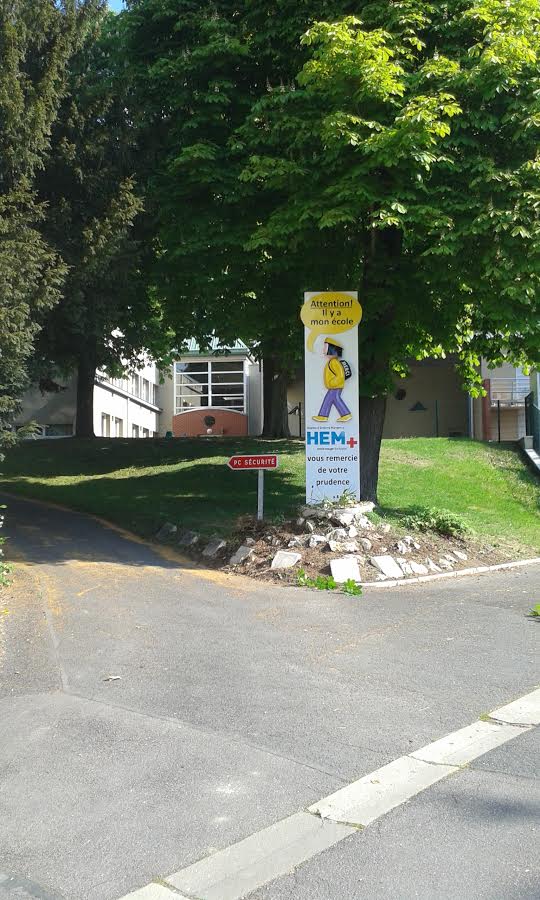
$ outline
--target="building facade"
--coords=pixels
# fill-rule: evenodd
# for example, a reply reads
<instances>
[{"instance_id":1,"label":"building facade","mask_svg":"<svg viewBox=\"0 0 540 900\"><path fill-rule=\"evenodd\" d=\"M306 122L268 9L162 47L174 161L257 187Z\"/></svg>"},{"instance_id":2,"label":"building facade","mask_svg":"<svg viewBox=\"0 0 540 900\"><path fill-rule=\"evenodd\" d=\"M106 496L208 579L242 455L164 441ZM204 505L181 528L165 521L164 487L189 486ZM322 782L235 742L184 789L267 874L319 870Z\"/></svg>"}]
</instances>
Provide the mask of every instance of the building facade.
<instances>
[{"instance_id":1,"label":"building facade","mask_svg":"<svg viewBox=\"0 0 540 900\"><path fill-rule=\"evenodd\" d=\"M218 347L218 342L214 341L207 351L201 351L196 341L190 341L186 352L164 373L160 391L161 418L160 432L163 436L170 432L174 437L219 436L243 436L260 434L263 426L262 366L252 357L246 345L239 340L224 351Z\"/></svg>"},{"instance_id":2,"label":"building facade","mask_svg":"<svg viewBox=\"0 0 540 900\"><path fill-rule=\"evenodd\" d=\"M190 341L185 352L167 369L160 371L152 361L128 376L112 379L104 373L97 373L94 391L94 429L96 436L123 438L225 436L259 435L263 427L263 368L240 340L224 350L215 340L207 350L201 350L195 341ZM464 392L454 359L432 359L412 363L408 377L398 380L388 398L383 438L416 437L468 437L489 441L515 441L526 435L525 399L531 390L532 379L508 364L492 371L482 362L481 374L486 393L485 397L474 399ZM17 425L32 421L38 423L40 437L66 437L75 433L76 379L72 377L58 392L43 394L35 388L25 395ZM299 374L288 390L289 425L292 437L304 437L304 378Z\"/></svg>"},{"instance_id":3,"label":"building facade","mask_svg":"<svg viewBox=\"0 0 540 900\"><path fill-rule=\"evenodd\" d=\"M531 379L520 370L507 365L491 370L482 360L481 373L486 397L474 399L463 390L455 358L412 361L408 377L397 380L388 397L383 438L415 437L466 437L489 441L516 441L526 435L525 398L531 389ZM292 436L305 435L305 423L303 419L304 395L303 375L299 375L292 383L288 394L289 424Z\"/></svg>"},{"instance_id":4,"label":"building facade","mask_svg":"<svg viewBox=\"0 0 540 900\"><path fill-rule=\"evenodd\" d=\"M159 432L160 409L158 404L159 372L154 363L149 363L134 374L120 378L111 378L101 371L96 374L94 390L94 432L96 436L145 438L157 436ZM24 395L20 414L15 421L16 426L32 421L37 425L36 437L51 438L69 437L75 433L76 417L76 375L60 384L58 391L42 393L38 388L33 388Z\"/></svg>"}]
</instances>

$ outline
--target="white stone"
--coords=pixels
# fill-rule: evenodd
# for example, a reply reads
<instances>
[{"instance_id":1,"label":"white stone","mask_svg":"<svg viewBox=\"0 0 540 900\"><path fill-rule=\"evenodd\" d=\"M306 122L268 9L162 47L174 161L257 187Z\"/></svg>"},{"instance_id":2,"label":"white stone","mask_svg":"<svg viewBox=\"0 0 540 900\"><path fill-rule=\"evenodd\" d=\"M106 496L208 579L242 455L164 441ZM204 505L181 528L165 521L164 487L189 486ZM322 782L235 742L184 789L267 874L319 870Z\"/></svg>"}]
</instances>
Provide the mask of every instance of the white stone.
<instances>
[{"instance_id":1,"label":"white stone","mask_svg":"<svg viewBox=\"0 0 540 900\"><path fill-rule=\"evenodd\" d=\"M439 573L441 572L441 568L435 564L433 560L429 558L426 559L426 564L428 568L428 570L435 573Z\"/></svg>"},{"instance_id":2,"label":"white stone","mask_svg":"<svg viewBox=\"0 0 540 900\"><path fill-rule=\"evenodd\" d=\"M174 523L166 522L161 526L156 535L156 540L161 541L167 540L168 538L177 533L177 527Z\"/></svg>"},{"instance_id":3,"label":"white stone","mask_svg":"<svg viewBox=\"0 0 540 900\"><path fill-rule=\"evenodd\" d=\"M403 541L398 541L395 546L398 552L403 555L408 553L409 551L410 553L410 548L408 544Z\"/></svg>"},{"instance_id":4,"label":"white stone","mask_svg":"<svg viewBox=\"0 0 540 900\"><path fill-rule=\"evenodd\" d=\"M426 565L424 565L411 560L410 563L411 568L414 574L419 575L428 575L429 571Z\"/></svg>"},{"instance_id":5,"label":"white stone","mask_svg":"<svg viewBox=\"0 0 540 900\"><path fill-rule=\"evenodd\" d=\"M454 554L459 560L464 561L468 560L468 555L464 552L457 549L453 551Z\"/></svg>"},{"instance_id":6,"label":"white stone","mask_svg":"<svg viewBox=\"0 0 540 900\"><path fill-rule=\"evenodd\" d=\"M250 537L246 537L248 538L245 538L245 544L248 546L254 546L256 542L254 538Z\"/></svg>"},{"instance_id":7,"label":"white stone","mask_svg":"<svg viewBox=\"0 0 540 900\"><path fill-rule=\"evenodd\" d=\"M231 557L228 564L234 566L239 565L246 561L254 552L252 548L246 545L241 545L235 553Z\"/></svg>"},{"instance_id":8,"label":"white stone","mask_svg":"<svg viewBox=\"0 0 540 900\"><path fill-rule=\"evenodd\" d=\"M209 558L214 558L225 549L227 545L226 541L220 538L216 537L209 542L204 549L202 555Z\"/></svg>"},{"instance_id":9,"label":"white stone","mask_svg":"<svg viewBox=\"0 0 540 900\"><path fill-rule=\"evenodd\" d=\"M350 512L343 512L338 515L332 514L332 521L342 526L347 527L351 526L355 520L355 515Z\"/></svg>"},{"instance_id":10,"label":"white stone","mask_svg":"<svg viewBox=\"0 0 540 900\"><path fill-rule=\"evenodd\" d=\"M346 530L343 528L333 528L326 536L326 540L346 540L348 535Z\"/></svg>"},{"instance_id":11,"label":"white stone","mask_svg":"<svg viewBox=\"0 0 540 900\"><path fill-rule=\"evenodd\" d=\"M373 524L364 516L363 515L355 517L355 523L357 527L366 530L373 530L374 528Z\"/></svg>"},{"instance_id":12,"label":"white stone","mask_svg":"<svg viewBox=\"0 0 540 900\"><path fill-rule=\"evenodd\" d=\"M408 535L403 538L403 542L410 548L413 548L417 550L420 549L420 545L412 536Z\"/></svg>"},{"instance_id":13,"label":"white stone","mask_svg":"<svg viewBox=\"0 0 540 900\"><path fill-rule=\"evenodd\" d=\"M438 564L442 569L449 570L453 569L454 564L447 559L443 558L438 559Z\"/></svg>"},{"instance_id":14,"label":"white stone","mask_svg":"<svg viewBox=\"0 0 540 900\"><path fill-rule=\"evenodd\" d=\"M306 528L309 533L313 533L315 530L315 526L313 522L309 520L308 519L305 523Z\"/></svg>"},{"instance_id":15,"label":"white stone","mask_svg":"<svg viewBox=\"0 0 540 900\"><path fill-rule=\"evenodd\" d=\"M297 528L298 527L303 527L305 523L305 518L303 517L299 517L296 521Z\"/></svg>"},{"instance_id":16,"label":"white stone","mask_svg":"<svg viewBox=\"0 0 540 900\"><path fill-rule=\"evenodd\" d=\"M404 575L409 576L413 574L412 568L409 562L405 560L399 559L398 558L397 562L401 569Z\"/></svg>"},{"instance_id":17,"label":"white stone","mask_svg":"<svg viewBox=\"0 0 540 900\"><path fill-rule=\"evenodd\" d=\"M348 541L342 542L330 540L328 543L329 549L333 552L353 553L357 553L359 549L358 544L354 541Z\"/></svg>"},{"instance_id":18,"label":"white stone","mask_svg":"<svg viewBox=\"0 0 540 900\"><path fill-rule=\"evenodd\" d=\"M350 553L358 553L359 547L356 541L347 541L342 543L342 548L343 552Z\"/></svg>"},{"instance_id":19,"label":"white stone","mask_svg":"<svg viewBox=\"0 0 540 900\"><path fill-rule=\"evenodd\" d=\"M389 555L377 556L371 557L370 562L373 566L383 573L388 578L394 578L398 579L404 577L404 573L393 557Z\"/></svg>"},{"instance_id":20,"label":"white stone","mask_svg":"<svg viewBox=\"0 0 540 900\"><path fill-rule=\"evenodd\" d=\"M312 518L325 520L329 518L329 511L320 507L316 506L305 506L300 509L300 515L305 518L308 519Z\"/></svg>"},{"instance_id":21,"label":"white stone","mask_svg":"<svg viewBox=\"0 0 540 900\"><path fill-rule=\"evenodd\" d=\"M179 545L187 547L193 547L198 543L200 538L198 534L194 532L190 531L185 531L179 539Z\"/></svg>"},{"instance_id":22,"label":"white stone","mask_svg":"<svg viewBox=\"0 0 540 900\"><path fill-rule=\"evenodd\" d=\"M327 543L327 539L324 535L313 534L309 539L309 543L308 545L310 549L314 549L318 547L323 548L321 547Z\"/></svg>"},{"instance_id":23,"label":"white stone","mask_svg":"<svg viewBox=\"0 0 540 900\"><path fill-rule=\"evenodd\" d=\"M379 529L382 533L387 534L391 531L391 525L387 523L384 523L379 526Z\"/></svg>"},{"instance_id":24,"label":"white stone","mask_svg":"<svg viewBox=\"0 0 540 900\"><path fill-rule=\"evenodd\" d=\"M348 536L351 538L356 538L358 535L358 529L353 525L351 525L348 530Z\"/></svg>"},{"instance_id":25,"label":"white stone","mask_svg":"<svg viewBox=\"0 0 540 900\"><path fill-rule=\"evenodd\" d=\"M363 537L361 538L360 538L359 542L363 550L370 551L372 548L372 542L368 539Z\"/></svg>"},{"instance_id":26,"label":"white stone","mask_svg":"<svg viewBox=\"0 0 540 900\"><path fill-rule=\"evenodd\" d=\"M344 557L331 560L330 567L332 576L337 583L343 583L349 580L359 582L361 578L358 560L354 557Z\"/></svg>"},{"instance_id":27,"label":"white stone","mask_svg":"<svg viewBox=\"0 0 540 900\"><path fill-rule=\"evenodd\" d=\"M301 554L284 550L279 550L273 558L271 565L271 569L285 569L294 567L301 559Z\"/></svg>"}]
</instances>

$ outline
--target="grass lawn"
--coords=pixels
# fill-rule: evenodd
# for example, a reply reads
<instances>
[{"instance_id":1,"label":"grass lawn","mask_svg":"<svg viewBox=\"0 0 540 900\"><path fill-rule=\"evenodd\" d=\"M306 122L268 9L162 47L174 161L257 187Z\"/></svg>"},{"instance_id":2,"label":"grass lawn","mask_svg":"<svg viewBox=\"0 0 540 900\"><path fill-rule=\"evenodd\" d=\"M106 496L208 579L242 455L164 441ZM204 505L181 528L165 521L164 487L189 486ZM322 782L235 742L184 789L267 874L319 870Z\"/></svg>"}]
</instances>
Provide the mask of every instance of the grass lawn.
<instances>
[{"instance_id":1,"label":"grass lawn","mask_svg":"<svg viewBox=\"0 0 540 900\"><path fill-rule=\"evenodd\" d=\"M99 439L91 440L74 439L26 442L10 452L1 466L0 487L22 495L55 502L98 515L147 537L153 534L164 520L207 533L230 530L239 514L256 512L256 473L231 472L225 464L232 453L279 452L280 469L266 474L266 512L269 517L290 516L304 499L304 466L303 445L297 441L265 441L254 439L202 440L198 441ZM492 445L456 439L393 439L383 443L379 497L383 517L396 520L417 505L445 508L462 516L481 538L517 547L521 553L540 553L540 481L528 471L517 452L505 445Z\"/></svg>"}]
</instances>

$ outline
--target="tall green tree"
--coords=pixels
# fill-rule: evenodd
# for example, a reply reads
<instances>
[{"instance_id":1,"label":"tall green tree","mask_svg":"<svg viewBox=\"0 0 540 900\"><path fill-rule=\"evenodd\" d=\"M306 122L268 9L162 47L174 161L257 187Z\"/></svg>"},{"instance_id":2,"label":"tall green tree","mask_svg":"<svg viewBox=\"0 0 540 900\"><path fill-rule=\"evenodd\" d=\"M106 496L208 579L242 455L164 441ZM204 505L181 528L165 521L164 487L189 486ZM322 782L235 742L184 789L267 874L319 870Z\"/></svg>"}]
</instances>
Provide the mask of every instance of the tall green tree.
<instances>
[{"instance_id":1,"label":"tall green tree","mask_svg":"<svg viewBox=\"0 0 540 900\"><path fill-rule=\"evenodd\" d=\"M39 182L39 192L48 209L43 232L68 266L60 301L46 317L37 348L37 365L42 374L77 372L76 435L93 437L93 397L96 369L119 371L137 361L146 350L159 357L167 336L160 320L159 309L147 287L143 274L147 259L151 254L151 240L144 240L143 201L134 179L137 134L128 112L128 102L123 75L122 45L116 17L104 11L95 33L90 34L71 63L67 95L63 101L52 134L50 153Z\"/></svg>"},{"instance_id":2,"label":"tall green tree","mask_svg":"<svg viewBox=\"0 0 540 900\"><path fill-rule=\"evenodd\" d=\"M302 341L298 313L303 289L358 289L365 312L360 332L362 495L376 499L379 453L388 389L412 358L456 353L466 382L474 389L481 355L494 364L505 358L519 364L539 362L539 240L540 162L538 158L540 18L538 0L404 0L396 3L368 0L347 4L227 2L192 4L182 0L129 0L126 19L128 55L139 101L152 137L148 181L159 245L156 280L177 328L242 334L264 342L277 364L294 360Z\"/></svg>"},{"instance_id":3,"label":"tall green tree","mask_svg":"<svg viewBox=\"0 0 540 900\"><path fill-rule=\"evenodd\" d=\"M539 104L540 7L536 0L443 0L434 4L409 0L400 3L370 2L358 3L359 16L314 24L302 39L310 54L291 89L272 91L255 106L241 133L249 160L241 176L272 199L272 209L251 237L248 247L264 249L275 258L293 242L311 258L322 231L338 237L337 278L328 287L344 284L359 291L366 312L360 330L362 495L376 500L379 451L384 419L385 397L394 375L406 369L408 359L456 352L466 381L475 386L480 355L497 365L504 357L518 364L536 363L540 356L540 213Z\"/></svg>"},{"instance_id":4,"label":"tall green tree","mask_svg":"<svg viewBox=\"0 0 540 900\"><path fill-rule=\"evenodd\" d=\"M265 434L282 437L288 433L286 397L287 379L299 363L302 343L298 320L293 316L302 290L310 288L315 261L292 249L281 255L281 265L277 266L266 251L247 247L254 230L263 217L271 212L272 202L240 177L248 159L237 136L256 102L274 86L288 86L306 52L300 48L300 37L310 23L328 7L328 2L302 3L280 0L276 4L211 2L193 3L184 0L129 0L127 12L121 17L125 31L129 72L133 84L132 111L142 131L147 207L152 216L158 250L153 275L169 321L179 338L194 335L203 343L213 333L225 343L239 336L255 347L265 366ZM317 271L327 269L326 280L332 276L333 238L320 234ZM341 12L351 4L331 3L335 12Z\"/></svg>"},{"instance_id":5,"label":"tall green tree","mask_svg":"<svg viewBox=\"0 0 540 900\"><path fill-rule=\"evenodd\" d=\"M49 0L0 0L0 432L6 440L9 426L26 383L28 362L43 313L58 301L66 269L58 253L48 245L41 232L45 210L35 193L35 180L50 146L50 136L65 89L69 61L93 20L100 4L95 0L66 0L60 3Z\"/></svg>"}]
</instances>

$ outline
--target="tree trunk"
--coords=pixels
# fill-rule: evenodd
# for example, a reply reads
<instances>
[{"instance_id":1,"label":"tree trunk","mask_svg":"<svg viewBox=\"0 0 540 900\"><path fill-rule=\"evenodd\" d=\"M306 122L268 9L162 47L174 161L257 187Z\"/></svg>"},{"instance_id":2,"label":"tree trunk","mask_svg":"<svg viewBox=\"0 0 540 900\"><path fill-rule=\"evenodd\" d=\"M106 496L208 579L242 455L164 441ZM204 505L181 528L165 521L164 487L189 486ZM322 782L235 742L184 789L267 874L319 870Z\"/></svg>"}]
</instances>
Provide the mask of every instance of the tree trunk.
<instances>
[{"instance_id":1,"label":"tree trunk","mask_svg":"<svg viewBox=\"0 0 540 900\"><path fill-rule=\"evenodd\" d=\"M377 503L377 496L380 448L381 444L386 408L386 396L372 398L360 396L360 446L361 450L360 461L360 481L361 499Z\"/></svg>"},{"instance_id":2,"label":"tree trunk","mask_svg":"<svg viewBox=\"0 0 540 900\"><path fill-rule=\"evenodd\" d=\"M96 367L95 357L91 354L87 353L83 353L79 358L77 373L77 398L76 421L76 437L91 438L95 437L93 415L94 417L94 390Z\"/></svg>"},{"instance_id":3,"label":"tree trunk","mask_svg":"<svg viewBox=\"0 0 540 900\"><path fill-rule=\"evenodd\" d=\"M287 391L287 374L279 370L275 357L265 357L263 365L263 391L264 415L263 438L290 438L290 432L288 422Z\"/></svg>"}]
</instances>

